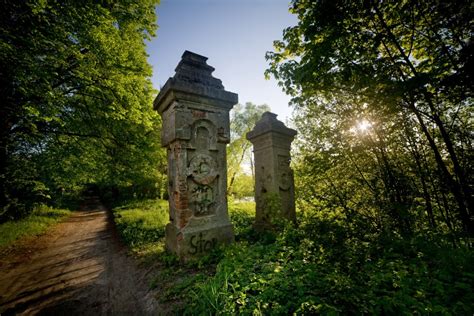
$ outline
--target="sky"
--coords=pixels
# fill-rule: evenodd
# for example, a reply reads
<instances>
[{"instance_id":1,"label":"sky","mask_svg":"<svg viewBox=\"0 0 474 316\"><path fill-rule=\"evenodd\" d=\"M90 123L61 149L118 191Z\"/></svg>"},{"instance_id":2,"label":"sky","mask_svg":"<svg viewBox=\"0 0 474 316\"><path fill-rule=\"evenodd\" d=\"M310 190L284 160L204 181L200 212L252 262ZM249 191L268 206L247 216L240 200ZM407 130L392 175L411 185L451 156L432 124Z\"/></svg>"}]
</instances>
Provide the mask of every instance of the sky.
<instances>
[{"instance_id":1,"label":"sky","mask_svg":"<svg viewBox=\"0 0 474 316\"><path fill-rule=\"evenodd\" d=\"M152 81L155 88L159 90L165 83L168 78L174 76L174 71L184 51L187 50L208 57L207 63L215 69L213 76L222 80L225 89L238 94L240 105L249 102L256 104L268 104L274 113L278 114L278 118L284 122L291 117L292 110L288 105L290 98L282 92L275 79L266 80L263 73L268 67L268 63L265 59L265 52L273 50L273 41L282 39L283 29L296 24L298 19L288 11L289 5L289 0L162 0L157 8L158 24L157 36L147 46L149 61L153 67L153 74Z\"/></svg>"}]
</instances>

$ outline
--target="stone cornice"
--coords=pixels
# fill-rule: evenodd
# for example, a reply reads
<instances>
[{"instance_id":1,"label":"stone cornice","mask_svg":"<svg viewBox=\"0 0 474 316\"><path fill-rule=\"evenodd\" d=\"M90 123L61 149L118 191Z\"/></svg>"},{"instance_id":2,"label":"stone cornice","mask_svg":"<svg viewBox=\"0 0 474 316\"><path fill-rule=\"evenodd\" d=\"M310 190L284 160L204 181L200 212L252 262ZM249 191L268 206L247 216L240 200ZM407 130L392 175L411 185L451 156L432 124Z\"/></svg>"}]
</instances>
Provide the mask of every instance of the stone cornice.
<instances>
[{"instance_id":1,"label":"stone cornice","mask_svg":"<svg viewBox=\"0 0 474 316\"><path fill-rule=\"evenodd\" d=\"M256 123L255 127L251 131L247 133L246 138L251 141L257 137L270 132L277 133L288 137L292 139L297 134L296 130L291 129L286 127L283 122L279 121L276 114L269 112L265 112L260 120Z\"/></svg>"},{"instance_id":2,"label":"stone cornice","mask_svg":"<svg viewBox=\"0 0 474 316\"><path fill-rule=\"evenodd\" d=\"M182 58L175 70L176 72L172 78L169 78L154 101L154 109L162 113L168 108L172 101L187 100L192 101L197 98L211 105L223 107L229 109L238 102L238 95L234 93L225 90L220 80L212 76L214 68L206 63L207 57L202 56L188 51L184 51Z\"/></svg>"}]
</instances>

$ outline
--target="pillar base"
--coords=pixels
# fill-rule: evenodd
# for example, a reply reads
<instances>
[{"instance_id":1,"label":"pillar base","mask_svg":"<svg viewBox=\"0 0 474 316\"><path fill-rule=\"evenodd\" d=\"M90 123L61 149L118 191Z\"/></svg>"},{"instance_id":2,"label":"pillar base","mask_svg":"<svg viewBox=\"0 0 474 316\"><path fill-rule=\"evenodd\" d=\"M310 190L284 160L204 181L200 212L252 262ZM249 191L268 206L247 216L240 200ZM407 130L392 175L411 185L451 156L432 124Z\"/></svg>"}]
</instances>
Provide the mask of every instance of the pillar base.
<instances>
[{"instance_id":1,"label":"pillar base","mask_svg":"<svg viewBox=\"0 0 474 316\"><path fill-rule=\"evenodd\" d=\"M193 258L198 257L210 252L213 249L222 244L229 244L234 242L234 236L233 225L231 224L209 228L184 228L180 230L170 223L168 223L166 227L166 248L171 252L176 254L183 262Z\"/></svg>"}]
</instances>

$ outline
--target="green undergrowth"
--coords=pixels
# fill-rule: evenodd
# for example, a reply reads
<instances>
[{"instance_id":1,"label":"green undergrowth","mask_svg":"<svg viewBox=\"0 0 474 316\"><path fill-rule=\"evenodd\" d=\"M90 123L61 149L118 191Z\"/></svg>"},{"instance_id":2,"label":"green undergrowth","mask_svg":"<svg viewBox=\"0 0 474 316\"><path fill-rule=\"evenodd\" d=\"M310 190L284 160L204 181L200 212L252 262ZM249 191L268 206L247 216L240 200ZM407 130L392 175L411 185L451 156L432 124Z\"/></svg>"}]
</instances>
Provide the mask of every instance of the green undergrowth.
<instances>
[{"instance_id":1,"label":"green undergrowth","mask_svg":"<svg viewBox=\"0 0 474 316\"><path fill-rule=\"evenodd\" d=\"M40 205L35 208L30 215L19 220L7 222L0 224L0 248L8 247L20 238L25 237L38 235L44 233L52 224L56 223L63 218L71 214L70 210L61 209L57 209L44 205Z\"/></svg>"},{"instance_id":2,"label":"green undergrowth","mask_svg":"<svg viewBox=\"0 0 474 316\"><path fill-rule=\"evenodd\" d=\"M454 248L435 236L416 236L404 239L394 234L370 235L367 231L353 223L349 224L346 218L314 215L301 220L298 228L288 225L271 243L266 240L242 241L226 248L222 258L217 265L215 274L209 278L195 282L189 291L192 295L181 313L190 315L199 314L226 315L232 314L253 315L306 315L310 314L333 315L361 314L384 315L472 315L474 296L474 253L468 248Z\"/></svg>"},{"instance_id":3,"label":"green undergrowth","mask_svg":"<svg viewBox=\"0 0 474 316\"><path fill-rule=\"evenodd\" d=\"M135 255L145 261L155 260L157 256L163 255L159 258L166 263L175 261L176 260L164 254L164 241L165 227L168 222L169 215L168 210L168 201L155 199L142 200L130 201L113 208L114 219L117 227L122 239L130 248ZM230 218L234 225L236 240L248 236L251 232L251 225L253 221L255 209L255 203L251 202L237 202L229 204L229 212ZM201 263L194 263L198 265Z\"/></svg>"},{"instance_id":4,"label":"green undergrowth","mask_svg":"<svg viewBox=\"0 0 474 316\"><path fill-rule=\"evenodd\" d=\"M128 202L123 205L113 208L114 219L118 230L122 239L130 248L134 254L145 261L151 261L164 252L164 241L165 227L168 221L169 216L168 211L168 202L163 200L151 199L147 200L140 200Z\"/></svg>"},{"instance_id":5,"label":"green undergrowth","mask_svg":"<svg viewBox=\"0 0 474 316\"><path fill-rule=\"evenodd\" d=\"M155 273L151 280L149 285L160 293L159 300L176 312L184 310L183 304L190 295L194 285L205 281L215 274L216 264L222 259L224 252L224 247L219 247L199 259L185 263L180 263L177 257L165 251L164 238L165 226L168 221L168 201L160 200L144 200L129 202L123 205L113 208L115 222L122 239L129 247L134 256L140 260L146 266L155 268ZM230 218L234 225L236 240L246 238L250 235L255 209L255 202L233 202L228 204Z\"/></svg>"},{"instance_id":6,"label":"green undergrowth","mask_svg":"<svg viewBox=\"0 0 474 316\"><path fill-rule=\"evenodd\" d=\"M229 202L229 214L235 230L236 241L233 245L218 248L202 258L185 264L178 261L176 257L164 251L164 226L167 221L167 201L144 201L114 210L119 229L138 257L145 258L157 265L155 277L151 280L150 286L158 290L160 301L171 309L171 314L196 315L286 315L290 314L301 315L317 314L326 315L366 314L385 315L472 315L474 298L474 256L472 250L464 246L454 247L442 237L434 235L415 235L403 238L392 232L370 232L363 222L332 213L299 214L299 226L285 225L280 233L256 233L252 227L255 204L248 202Z\"/></svg>"},{"instance_id":7,"label":"green undergrowth","mask_svg":"<svg viewBox=\"0 0 474 316\"><path fill-rule=\"evenodd\" d=\"M160 271L151 282L151 286L158 289L160 294L159 299L161 303L167 306L171 306L170 314L179 315L185 313L195 314L194 311L189 309L192 300L202 298L196 298L196 287L200 284L207 282L216 274L216 266L223 258L228 246L221 246L214 249L209 253L198 259L183 263L179 263L176 257L169 254L165 254L159 259L162 264ZM230 201L228 205L229 215L231 221L234 226L235 239L237 243L242 240L252 239L256 238L252 229L252 225L255 215L255 202L238 202ZM208 311L200 311L201 314L209 315Z\"/></svg>"},{"instance_id":8,"label":"green undergrowth","mask_svg":"<svg viewBox=\"0 0 474 316\"><path fill-rule=\"evenodd\" d=\"M234 230L236 241L243 240L250 237L251 234L253 233L252 226L255 216L255 202L231 202L228 206L230 220L234 226Z\"/></svg>"}]
</instances>

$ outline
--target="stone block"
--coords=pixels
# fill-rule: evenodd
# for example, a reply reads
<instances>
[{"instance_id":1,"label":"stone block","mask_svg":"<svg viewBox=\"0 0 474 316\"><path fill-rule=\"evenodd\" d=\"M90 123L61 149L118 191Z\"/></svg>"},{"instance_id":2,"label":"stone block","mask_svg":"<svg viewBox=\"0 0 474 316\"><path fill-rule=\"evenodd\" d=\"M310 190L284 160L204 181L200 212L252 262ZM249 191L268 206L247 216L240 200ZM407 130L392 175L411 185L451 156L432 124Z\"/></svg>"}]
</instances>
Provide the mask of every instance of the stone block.
<instances>
[{"instance_id":1,"label":"stone block","mask_svg":"<svg viewBox=\"0 0 474 316\"><path fill-rule=\"evenodd\" d=\"M254 149L255 183L256 217L254 226L258 230L269 229L273 226L272 223L279 219L284 219L296 222L295 204L294 197L294 181L293 172L290 167L291 156L290 155L291 143L297 133L295 130L288 128L280 121L276 119L277 115L270 112L265 112L262 117L256 124L253 130L246 134L247 139L252 142Z\"/></svg>"}]
</instances>

